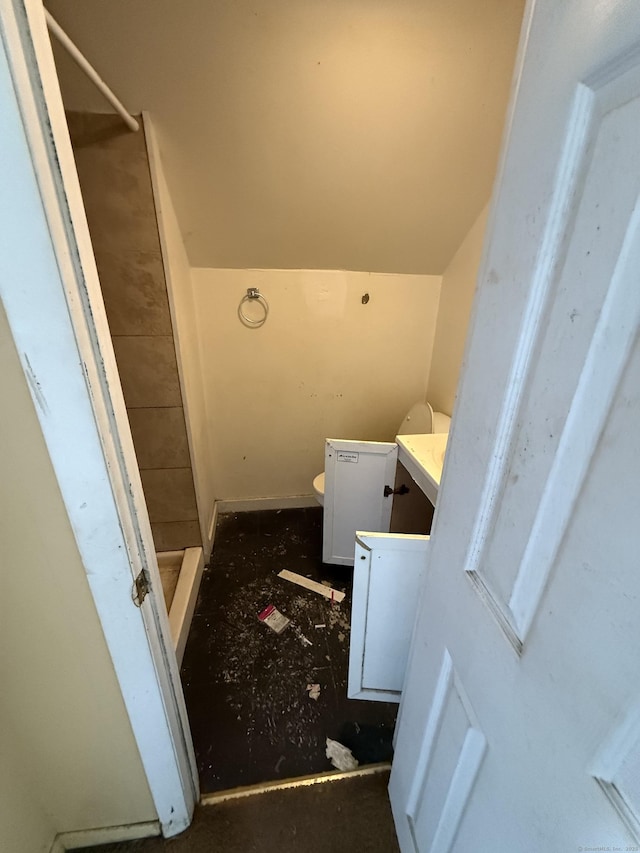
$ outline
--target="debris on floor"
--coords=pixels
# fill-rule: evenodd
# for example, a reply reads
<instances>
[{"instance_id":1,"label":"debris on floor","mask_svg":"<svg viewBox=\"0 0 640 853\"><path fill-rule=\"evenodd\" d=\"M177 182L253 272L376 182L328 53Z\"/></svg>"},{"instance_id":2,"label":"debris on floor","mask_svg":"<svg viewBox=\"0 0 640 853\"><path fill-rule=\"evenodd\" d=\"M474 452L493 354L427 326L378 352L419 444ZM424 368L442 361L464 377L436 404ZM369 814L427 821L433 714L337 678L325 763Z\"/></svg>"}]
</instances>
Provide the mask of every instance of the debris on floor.
<instances>
[{"instance_id":1,"label":"debris on floor","mask_svg":"<svg viewBox=\"0 0 640 853\"><path fill-rule=\"evenodd\" d=\"M326 628L326 624L324 623L319 623L321 624L316 624L313 626L317 629Z\"/></svg>"},{"instance_id":2,"label":"debris on floor","mask_svg":"<svg viewBox=\"0 0 640 853\"><path fill-rule=\"evenodd\" d=\"M325 754L327 734L352 749L361 766L390 760L397 705L347 699L347 671L351 594L351 569L322 564L322 507L279 511L270 510L219 515L211 567L205 570L182 666L182 677L200 776L201 791L209 793L246 785L320 773L333 768ZM328 588L346 591L343 602L332 607L328 598L278 577L278 572L288 567L318 582L328 581ZM279 634L256 617L268 604L290 622ZM311 699L305 686L319 681L321 687L319 699ZM362 734L356 734L354 720L362 725Z\"/></svg>"},{"instance_id":3,"label":"debris on floor","mask_svg":"<svg viewBox=\"0 0 640 853\"><path fill-rule=\"evenodd\" d=\"M302 643L303 646L312 646L313 644L301 631L297 625L293 625L294 632L298 638Z\"/></svg>"},{"instance_id":4,"label":"debris on floor","mask_svg":"<svg viewBox=\"0 0 640 853\"><path fill-rule=\"evenodd\" d=\"M326 756L330 760L332 765L337 769L344 772L353 771L359 766L359 762L353 756L351 750L340 743L327 737L326 740Z\"/></svg>"},{"instance_id":5,"label":"debris on floor","mask_svg":"<svg viewBox=\"0 0 640 853\"><path fill-rule=\"evenodd\" d=\"M337 590L285 569L278 573L278 577L289 581L309 590L317 593L338 603L342 602L345 597L345 593Z\"/></svg>"},{"instance_id":6,"label":"debris on floor","mask_svg":"<svg viewBox=\"0 0 640 853\"><path fill-rule=\"evenodd\" d=\"M290 619L285 616L273 606L275 605L271 604L258 614L258 619L263 622L277 634L281 634L290 623Z\"/></svg>"},{"instance_id":7,"label":"debris on floor","mask_svg":"<svg viewBox=\"0 0 640 853\"><path fill-rule=\"evenodd\" d=\"M307 684L306 691L308 692L309 698L317 701L320 695L321 689L320 684L315 683L313 684Z\"/></svg>"},{"instance_id":8,"label":"debris on floor","mask_svg":"<svg viewBox=\"0 0 640 853\"><path fill-rule=\"evenodd\" d=\"M274 773L279 773L282 764L285 760L285 756L281 754L274 768Z\"/></svg>"}]
</instances>

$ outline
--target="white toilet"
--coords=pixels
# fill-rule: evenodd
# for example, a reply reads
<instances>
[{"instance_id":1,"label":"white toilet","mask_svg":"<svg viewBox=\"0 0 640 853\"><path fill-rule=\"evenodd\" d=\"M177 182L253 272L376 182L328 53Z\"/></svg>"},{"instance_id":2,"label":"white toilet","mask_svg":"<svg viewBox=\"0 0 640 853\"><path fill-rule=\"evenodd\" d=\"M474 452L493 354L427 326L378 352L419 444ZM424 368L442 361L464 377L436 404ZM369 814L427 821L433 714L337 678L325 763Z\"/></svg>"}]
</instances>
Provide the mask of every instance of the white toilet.
<instances>
[{"instance_id":1,"label":"white toilet","mask_svg":"<svg viewBox=\"0 0 640 853\"><path fill-rule=\"evenodd\" d=\"M442 412L434 412L429 402L418 402L413 405L402 421L395 435L408 435L438 433L449 433L451 418ZM313 491L319 504L324 506L325 476L324 470L313 479Z\"/></svg>"}]
</instances>

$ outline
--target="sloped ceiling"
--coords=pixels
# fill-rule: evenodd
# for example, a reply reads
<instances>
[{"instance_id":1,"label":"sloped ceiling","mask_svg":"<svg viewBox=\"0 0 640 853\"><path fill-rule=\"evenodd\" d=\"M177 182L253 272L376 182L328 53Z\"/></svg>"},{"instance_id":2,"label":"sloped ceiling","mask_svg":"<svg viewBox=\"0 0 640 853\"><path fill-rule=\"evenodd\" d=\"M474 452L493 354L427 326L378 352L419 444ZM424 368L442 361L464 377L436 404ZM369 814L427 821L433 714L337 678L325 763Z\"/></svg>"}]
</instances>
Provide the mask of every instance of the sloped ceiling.
<instances>
[{"instance_id":1,"label":"sloped ceiling","mask_svg":"<svg viewBox=\"0 0 640 853\"><path fill-rule=\"evenodd\" d=\"M49 10L133 113L148 109L159 131L163 160L191 264L200 267L344 269L404 273L441 273L491 194L523 10L524 0L180 0L49 0ZM55 51L66 108L107 112L108 106L61 50Z\"/></svg>"}]
</instances>

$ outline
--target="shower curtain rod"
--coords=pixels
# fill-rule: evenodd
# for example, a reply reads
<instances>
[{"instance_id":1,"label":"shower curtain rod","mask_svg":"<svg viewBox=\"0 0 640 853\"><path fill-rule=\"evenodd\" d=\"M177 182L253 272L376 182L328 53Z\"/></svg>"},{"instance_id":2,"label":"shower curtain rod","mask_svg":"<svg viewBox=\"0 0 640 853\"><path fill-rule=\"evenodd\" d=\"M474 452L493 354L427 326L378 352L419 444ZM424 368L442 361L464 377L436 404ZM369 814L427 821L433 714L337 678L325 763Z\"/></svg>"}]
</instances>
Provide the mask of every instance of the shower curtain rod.
<instances>
[{"instance_id":1,"label":"shower curtain rod","mask_svg":"<svg viewBox=\"0 0 640 853\"><path fill-rule=\"evenodd\" d=\"M96 86L117 112L132 131L139 131L139 123L130 114L121 102L56 21L45 8L45 14L48 28L52 34L67 51L72 58Z\"/></svg>"}]
</instances>

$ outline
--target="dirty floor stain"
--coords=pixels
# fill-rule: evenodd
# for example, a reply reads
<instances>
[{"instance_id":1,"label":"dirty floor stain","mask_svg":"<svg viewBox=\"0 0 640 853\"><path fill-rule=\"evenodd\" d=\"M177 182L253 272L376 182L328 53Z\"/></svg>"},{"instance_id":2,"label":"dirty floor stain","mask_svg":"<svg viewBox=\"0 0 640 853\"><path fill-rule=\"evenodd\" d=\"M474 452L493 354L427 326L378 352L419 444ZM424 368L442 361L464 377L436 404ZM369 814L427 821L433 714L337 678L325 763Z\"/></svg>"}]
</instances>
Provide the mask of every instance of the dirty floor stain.
<instances>
[{"instance_id":1,"label":"dirty floor stain","mask_svg":"<svg viewBox=\"0 0 640 853\"><path fill-rule=\"evenodd\" d=\"M226 514L219 518L211 564L205 571L182 667L182 677L203 793L330 770L331 766L324 752L327 736L346 745L362 765L390 759L396 705L346 699L352 569L325 565L321 562L322 508ZM345 591L345 600L339 605L276 576L284 568ZM277 634L257 617L271 603L292 621L282 634ZM319 698L310 698L308 685L320 685Z\"/></svg>"}]
</instances>

